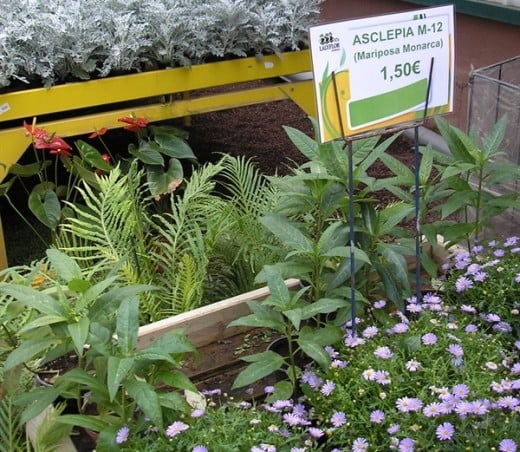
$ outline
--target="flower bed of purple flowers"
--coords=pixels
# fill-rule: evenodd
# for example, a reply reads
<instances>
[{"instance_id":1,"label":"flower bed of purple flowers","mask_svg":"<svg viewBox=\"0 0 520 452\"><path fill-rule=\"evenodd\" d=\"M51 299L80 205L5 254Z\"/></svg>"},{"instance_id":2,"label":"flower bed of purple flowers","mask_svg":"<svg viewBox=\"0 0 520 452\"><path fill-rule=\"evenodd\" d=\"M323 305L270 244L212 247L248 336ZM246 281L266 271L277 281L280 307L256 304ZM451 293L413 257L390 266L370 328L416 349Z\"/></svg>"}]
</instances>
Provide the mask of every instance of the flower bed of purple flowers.
<instances>
[{"instance_id":1,"label":"flower bed of purple flowers","mask_svg":"<svg viewBox=\"0 0 520 452\"><path fill-rule=\"evenodd\" d=\"M151 425L147 435L135 436L128 429L120 431L118 441L120 449L127 450L143 447L147 450L212 451L236 450L293 452L316 450L340 451L433 450L497 450L503 452L516 452L520 439L517 426L520 409L520 340L513 335L518 317L515 294L520 290L518 239L513 237L504 242L491 241L456 255L446 269L445 292L425 295L422 300L408 298L405 312L392 311L384 300L377 301L364 317L356 320L354 329L347 323L343 342L327 349L331 359L328 371L311 366L301 376L302 397L297 400L271 400L273 387L266 387L266 400L255 403L236 401L228 398L218 390L207 392L205 405L194 408L191 416L173 420L167 432L154 432ZM501 302L480 302L484 291L493 290L492 295L501 297ZM482 282L492 283L496 273L503 279L494 286L471 293ZM456 282L463 276L474 284L461 290ZM479 271L486 272L486 277L474 280ZM458 300L455 294L466 295Z\"/></svg>"}]
</instances>

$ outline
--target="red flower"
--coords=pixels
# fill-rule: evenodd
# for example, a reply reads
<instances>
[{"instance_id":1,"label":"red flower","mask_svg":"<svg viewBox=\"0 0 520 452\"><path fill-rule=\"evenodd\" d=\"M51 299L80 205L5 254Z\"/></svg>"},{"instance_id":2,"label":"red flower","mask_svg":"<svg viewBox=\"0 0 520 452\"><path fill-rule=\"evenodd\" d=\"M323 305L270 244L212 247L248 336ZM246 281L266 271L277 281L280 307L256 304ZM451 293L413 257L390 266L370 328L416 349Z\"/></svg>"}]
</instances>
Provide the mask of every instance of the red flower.
<instances>
[{"instance_id":1,"label":"red flower","mask_svg":"<svg viewBox=\"0 0 520 452\"><path fill-rule=\"evenodd\" d=\"M104 161L108 164L110 163L111 158L109 154L105 153L103 154L101 155L103 156L101 156Z\"/></svg>"},{"instance_id":2,"label":"red flower","mask_svg":"<svg viewBox=\"0 0 520 452\"><path fill-rule=\"evenodd\" d=\"M109 130L105 127L98 130L96 129L92 134L88 136L89 139L93 139L103 135Z\"/></svg>"},{"instance_id":3,"label":"red flower","mask_svg":"<svg viewBox=\"0 0 520 452\"><path fill-rule=\"evenodd\" d=\"M119 122L122 122L128 124L128 125L124 127L126 129L133 132L137 132L139 129L144 128L149 124L148 120L144 118L139 118L132 115L133 116L129 116L122 118L118 119Z\"/></svg>"},{"instance_id":4,"label":"red flower","mask_svg":"<svg viewBox=\"0 0 520 452\"><path fill-rule=\"evenodd\" d=\"M70 157L73 155L68 151L72 149L62 138L54 134L50 134L43 129L37 128L33 125L28 125L24 120L23 126L31 136L35 149L49 149L51 154L61 155Z\"/></svg>"}]
</instances>

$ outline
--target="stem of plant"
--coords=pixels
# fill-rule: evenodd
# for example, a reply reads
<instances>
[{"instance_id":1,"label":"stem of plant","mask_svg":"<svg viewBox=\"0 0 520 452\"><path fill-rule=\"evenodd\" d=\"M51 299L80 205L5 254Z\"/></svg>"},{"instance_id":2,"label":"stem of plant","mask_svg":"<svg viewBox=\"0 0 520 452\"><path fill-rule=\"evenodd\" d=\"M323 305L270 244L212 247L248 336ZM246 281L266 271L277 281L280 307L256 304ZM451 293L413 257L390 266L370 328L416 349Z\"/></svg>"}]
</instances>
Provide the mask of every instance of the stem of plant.
<instances>
[{"instance_id":1,"label":"stem of plant","mask_svg":"<svg viewBox=\"0 0 520 452\"><path fill-rule=\"evenodd\" d=\"M5 194L5 198L6 198L9 204L13 209L27 225L31 230L45 246L49 246L46 240L42 237L34 227L17 208L7 194Z\"/></svg>"}]
</instances>

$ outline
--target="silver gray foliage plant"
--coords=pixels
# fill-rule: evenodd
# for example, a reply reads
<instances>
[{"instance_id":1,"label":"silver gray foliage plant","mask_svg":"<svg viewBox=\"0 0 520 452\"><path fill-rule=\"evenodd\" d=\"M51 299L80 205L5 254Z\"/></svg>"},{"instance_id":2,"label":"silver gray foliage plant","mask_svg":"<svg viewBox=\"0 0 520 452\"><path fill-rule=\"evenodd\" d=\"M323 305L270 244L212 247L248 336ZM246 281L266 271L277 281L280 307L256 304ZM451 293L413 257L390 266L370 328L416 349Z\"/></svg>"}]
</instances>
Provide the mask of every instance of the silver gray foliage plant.
<instances>
[{"instance_id":1,"label":"silver gray foliage plant","mask_svg":"<svg viewBox=\"0 0 520 452\"><path fill-rule=\"evenodd\" d=\"M188 66L225 58L281 53L306 47L308 27L317 23L321 0L69 0L65 2L61 0L0 0L0 87L7 87L15 80L40 83L47 87L71 80L83 80L117 74L169 67Z\"/></svg>"}]
</instances>

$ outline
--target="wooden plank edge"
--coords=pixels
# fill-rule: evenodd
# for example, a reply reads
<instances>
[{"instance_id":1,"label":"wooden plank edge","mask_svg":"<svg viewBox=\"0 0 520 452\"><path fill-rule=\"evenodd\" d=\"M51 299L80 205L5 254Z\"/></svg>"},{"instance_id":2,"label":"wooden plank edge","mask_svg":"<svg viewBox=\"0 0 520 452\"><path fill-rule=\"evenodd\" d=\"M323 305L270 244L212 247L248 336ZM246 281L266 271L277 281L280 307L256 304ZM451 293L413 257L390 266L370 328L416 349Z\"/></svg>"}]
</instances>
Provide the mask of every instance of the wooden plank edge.
<instances>
[{"instance_id":1,"label":"wooden plank edge","mask_svg":"<svg viewBox=\"0 0 520 452\"><path fill-rule=\"evenodd\" d=\"M224 339L236 334L241 330L247 331L247 328L226 328L231 321L249 313L246 301L265 299L269 294L269 290L266 286L258 289L248 292L205 306L140 327L137 348L141 349L150 345L158 338L167 332L174 329L183 329L186 335L195 347L200 347L215 341ZM289 279L284 282L289 289L299 288L300 283L299 279Z\"/></svg>"}]
</instances>

